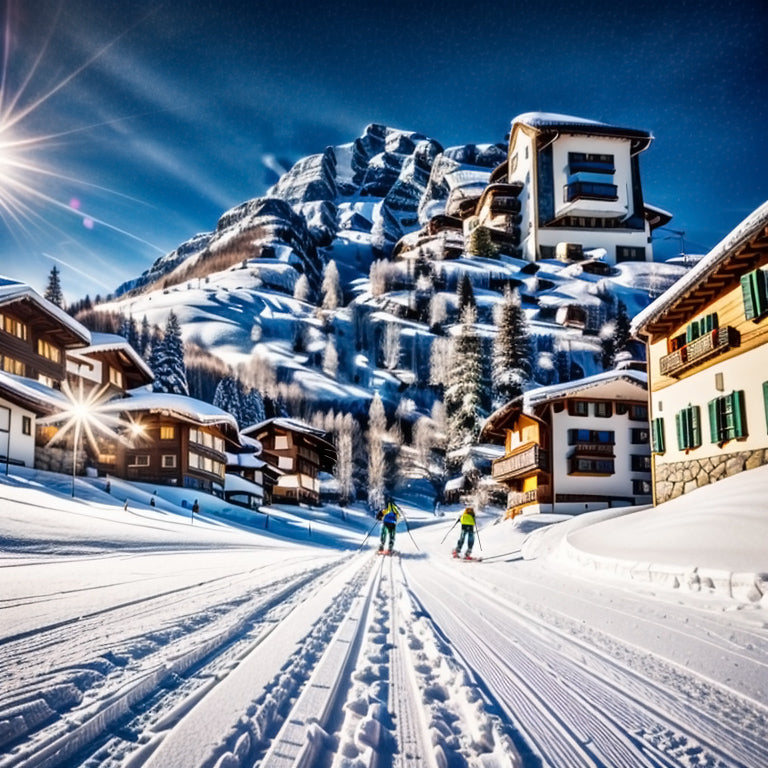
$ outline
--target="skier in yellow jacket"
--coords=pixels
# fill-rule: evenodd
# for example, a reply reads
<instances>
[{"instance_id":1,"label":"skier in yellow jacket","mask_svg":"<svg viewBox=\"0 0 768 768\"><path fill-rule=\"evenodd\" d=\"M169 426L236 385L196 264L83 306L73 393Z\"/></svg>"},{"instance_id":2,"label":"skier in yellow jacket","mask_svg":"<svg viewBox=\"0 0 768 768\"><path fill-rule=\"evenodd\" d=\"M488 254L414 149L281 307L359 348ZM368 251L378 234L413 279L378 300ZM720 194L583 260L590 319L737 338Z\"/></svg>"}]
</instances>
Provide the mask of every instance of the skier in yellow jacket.
<instances>
[{"instance_id":1,"label":"skier in yellow jacket","mask_svg":"<svg viewBox=\"0 0 768 768\"><path fill-rule=\"evenodd\" d=\"M461 524L461 531L456 548L453 550L452 555L457 558L461 556L461 550L465 540L467 541L467 548L465 554L465 558L469 559L473 548L475 537L475 527L476 525L474 507L468 506L463 511L459 521Z\"/></svg>"}]
</instances>

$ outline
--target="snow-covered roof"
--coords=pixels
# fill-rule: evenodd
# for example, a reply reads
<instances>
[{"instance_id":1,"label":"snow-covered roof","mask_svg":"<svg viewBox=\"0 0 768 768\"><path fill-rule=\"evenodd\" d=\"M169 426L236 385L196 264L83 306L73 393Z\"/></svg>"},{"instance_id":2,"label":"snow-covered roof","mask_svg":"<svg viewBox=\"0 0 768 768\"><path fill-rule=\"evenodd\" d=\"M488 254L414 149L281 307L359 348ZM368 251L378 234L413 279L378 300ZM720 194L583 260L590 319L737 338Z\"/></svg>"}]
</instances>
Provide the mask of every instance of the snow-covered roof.
<instances>
[{"instance_id":1,"label":"snow-covered roof","mask_svg":"<svg viewBox=\"0 0 768 768\"><path fill-rule=\"evenodd\" d=\"M120 351L130 358L131 362L150 380L154 379L154 375L151 369L138 353L122 335L93 332L91 334L91 344L86 347L75 349L76 354L86 355L97 352Z\"/></svg>"},{"instance_id":2,"label":"snow-covered roof","mask_svg":"<svg viewBox=\"0 0 768 768\"><path fill-rule=\"evenodd\" d=\"M224 486L226 492L233 491L239 491L251 493L259 496L263 495L263 487L244 478L237 474L226 472Z\"/></svg>"},{"instance_id":3,"label":"snow-covered roof","mask_svg":"<svg viewBox=\"0 0 768 768\"><path fill-rule=\"evenodd\" d=\"M189 421L204 425L222 424L237 431L237 422L231 414L206 402L182 395L174 394L153 392L145 387L128 391L126 397L112 400L104 406L109 410L130 412L145 411L153 413L166 413L182 420Z\"/></svg>"},{"instance_id":4,"label":"snow-covered roof","mask_svg":"<svg viewBox=\"0 0 768 768\"><path fill-rule=\"evenodd\" d=\"M634 317L631 326L631 333L636 334L641 332L649 325L674 308L698 286L704 282L720 268L740 248L746 245L768 225L768 200L746 218L722 240L702 259L658 298Z\"/></svg>"},{"instance_id":5,"label":"snow-covered roof","mask_svg":"<svg viewBox=\"0 0 768 768\"><path fill-rule=\"evenodd\" d=\"M48 414L66 407L68 402L64 395L59 391L53 389L38 381L0 371L0 397L6 397L12 401L17 401L41 415Z\"/></svg>"},{"instance_id":6,"label":"snow-covered roof","mask_svg":"<svg viewBox=\"0 0 768 768\"><path fill-rule=\"evenodd\" d=\"M91 344L91 335L87 328L77 321L55 304L47 300L28 285L4 276L0 276L0 307L24 299L31 301L46 313L54 318L58 323L66 328L85 344Z\"/></svg>"},{"instance_id":7,"label":"snow-covered roof","mask_svg":"<svg viewBox=\"0 0 768 768\"><path fill-rule=\"evenodd\" d=\"M313 435L318 437L325 438L327 433L323 430L315 427L305 422L299 420L286 417L275 417L245 428L241 433L245 435L255 434L270 425L296 432Z\"/></svg>"},{"instance_id":8,"label":"snow-covered roof","mask_svg":"<svg viewBox=\"0 0 768 768\"><path fill-rule=\"evenodd\" d=\"M562 129L571 131L640 137L651 139L651 133L637 129L622 127L588 119L563 114L543 112L528 112L517 116L512 120L512 125L523 124L538 130L545 130Z\"/></svg>"},{"instance_id":9,"label":"snow-covered roof","mask_svg":"<svg viewBox=\"0 0 768 768\"><path fill-rule=\"evenodd\" d=\"M647 390L647 372L628 369L615 370L614 369L577 380L529 390L523 394L523 408L527 411L530 407L556 399L580 395L585 391L614 384L618 382L626 382L632 386Z\"/></svg>"},{"instance_id":10,"label":"snow-covered roof","mask_svg":"<svg viewBox=\"0 0 768 768\"><path fill-rule=\"evenodd\" d=\"M262 469L268 462L258 458L255 454L249 452L245 453L236 453L226 452L228 466L237 466L244 469Z\"/></svg>"}]
</instances>

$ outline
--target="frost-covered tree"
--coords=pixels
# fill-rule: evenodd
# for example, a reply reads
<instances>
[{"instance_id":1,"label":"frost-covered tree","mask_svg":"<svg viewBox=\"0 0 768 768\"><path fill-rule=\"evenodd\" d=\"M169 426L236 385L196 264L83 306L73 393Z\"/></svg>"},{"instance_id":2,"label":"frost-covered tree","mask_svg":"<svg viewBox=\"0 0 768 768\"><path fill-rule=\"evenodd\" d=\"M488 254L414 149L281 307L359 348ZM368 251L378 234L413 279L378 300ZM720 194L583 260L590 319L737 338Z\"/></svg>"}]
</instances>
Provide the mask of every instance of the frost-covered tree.
<instances>
[{"instance_id":1,"label":"frost-covered tree","mask_svg":"<svg viewBox=\"0 0 768 768\"><path fill-rule=\"evenodd\" d=\"M123 316L120 334L125 338L132 348L139 352L139 335L135 320L131 314L127 317Z\"/></svg>"},{"instance_id":2,"label":"frost-covered tree","mask_svg":"<svg viewBox=\"0 0 768 768\"><path fill-rule=\"evenodd\" d=\"M59 307L63 307L64 303L63 294L60 281L60 272L56 265L54 265L49 273L47 286L43 297Z\"/></svg>"},{"instance_id":3,"label":"frost-covered tree","mask_svg":"<svg viewBox=\"0 0 768 768\"><path fill-rule=\"evenodd\" d=\"M443 325L447 319L447 304L445 295L441 293L436 293L432 295L430 302L430 314L429 321L431 333L438 334L443 332Z\"/></svg>"},{"instance_id":4,"label":"frost-covered tree","mask_svg":"<svg viewBox=\"0 0 768 768\"><path fill-rule=\"evenodd\" d=\"M161 342L153 346L150 362L155 378L153 384L153 391L158 392L189 395L180 325L177 317L172 310L169 315Z\"/></svg>"},{"instance_id":5,"label":"frost-covered tree","mask_svg":"<svg viewBox=\"0 0 768 768\"><path fill-rule=\"evenodd\" d=\"M323 366L323 372L327 375L335 379L337 375L339 361L334 335L329 335L324 349Z\"/></svg>"},{"instance_id":6,"label":"frost-covered tree","mask_svg":"<svg viewBox=\"0 0 768 768\"><path fill-rule=\"evenodd\" d=\"M331 260L326 265L324 269L324 275L321 289L323 298L322 301L322 308L331 311L335 310L339 307L341 300L341 290L339 273L335 261Z\"/></svg>"},{"instance_id":7,"label":"frost-covered tree","mask_svg":"<svg viewBox=\"0 0 768 768\"><path fill-rule=\"evenodd\" d=\"M152 342L152 333L150 325L146 315L145 314L142 320L141 329L138 340L138 345L137 350L142 357L146 359L148 353Z\"/></svg>"},{"instance_id":8,"label":"frost-covered tree","mask_svg":"<svg viewBox=\"0 0 768 768\"><path fill-rule=\"evenodd\" d=\"M401 349L401 333L400 326L394 322L387 322L382 339L382 354L384 365L388 370L393 370L397 368L399 364Z\"/></svg>"},{"instance_id":9,"label":"frost-covered tree","mask_svg":"<svg viewBox=\"0 0 768 768\"><path fill-rule=\"evenodd\" d=\"M483 414L481 409L482 397L482 376L481 343L475 328L476 314L473 307L467 307L462 314L462 323L459 333L454 340L448 384L445 391L445 403L448 426L448 450L472 445L479 434L481 421Z\"/></svg>"},{"instance_id":10,"label":"frost-covered tree","mask_svg":"<svg viewBox=\"0 0 768 768\"><path fill-rule=\"evenodd\" d=\"M429 381L430 385L438 387L445 387L448 385L451 360L452 340L446 337L438 337L433 340L430 350L430 370Z\"/></svg>"},{"instance_id":11,"label":"frost-covered tree","mask_svg":"<svg viewBox=\"0 0 768 768\"><path fill-rule=\"evenodd\" d=\"M302 273L295 282L293 297L299 301L306 302L309 300L310 292L310 286L309 281L306 275Z\"/></svg>"},{"instance_id":12,"label":"frost-covered tree","mask_svg":"<svg viewBox=\"0 0 768 768\"><path fill-rule=\"evenodd\" d=\"M368 503L371 508L377 510L383 507L385 494L387 465L384 442L387 429L386 416L382 399L377 391L372 400L369 411L368 446Z\"/></svg>"},{"instance_id":13,"label":"frost-covered tree","mask_svg":"<svg viewBox=\"0 0 768 768\"><path fill-rule=\"evenodd\" d=\"M494 339L491 376L496 405L500 405L516 397L522 393L526 382L530 380L532 372L532 354L528 326L521 304L519 293L506 287L502 301L496 306L495 317L497 331Z\"/></svg>"},{"instance_id":14,"label":"frost-covered tree","mask_svg":"<svg viewBox=\"0 0 768 768\"><path fill-rule=\"evenodd\" d=\"M353 501L356 495L354 484L354 443L357 424L351 414L338 414L335 419L335 440L337 456L335 468L335 476L339 486L340 502L343 506Z\"/></svg>"},{"instance_id":15,"label":"frost-covered tree","mask_svg":"<svg viewBox=\"0 0 768 768\"><path fill-rule=\"evenodd\" d=\"M457 305L460 318L463 314L465 309L469 306L476 309L476 301L473 288L472 281L467 273L463 273L458 282L457 289Z\"/></svg>"},{"instance_id":16,"label":"frost-covered tree","mask_svg":"<svg viewBox=\"0 0 768 768\"><path fill-rule=\"evenodd\" d=\"M601 360L603 368L607 370L614 367L618 355L628 351L631 343L630 320L625 304L620 300L617 305L617 313L615 318L605 323L600 330L601 352Z\"/></svg>"},{"instance_id":17,"label":"frost-covered tree","mask_svg":"<svg viewBox=\"0 0 768 768\"><path fill-rule=\"evenodd\" d=\"M239 424L241 429L260 423L266 419L264 402L260 392L254 388L251 388L242 395L241 404L241 417Z\"/></svg>"}]
</instances>

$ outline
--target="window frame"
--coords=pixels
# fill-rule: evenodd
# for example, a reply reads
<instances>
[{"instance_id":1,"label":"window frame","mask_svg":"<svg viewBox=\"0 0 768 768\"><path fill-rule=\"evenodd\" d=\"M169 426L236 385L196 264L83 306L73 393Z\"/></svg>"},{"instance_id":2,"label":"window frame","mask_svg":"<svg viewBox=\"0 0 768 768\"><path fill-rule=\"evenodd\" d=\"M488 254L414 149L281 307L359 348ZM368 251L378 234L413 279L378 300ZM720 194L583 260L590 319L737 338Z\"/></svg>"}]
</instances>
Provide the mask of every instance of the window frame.
<instances>
[{"instance_id":1,"label":"window frame","mask_svg":"<svg viewBox=\"0 0 768 768\"><path fill-rule=\"evenodd\" d=\"M700 407L696 405L689 404L687 407L682 409L675 414L675 420L678 449L686 451L695 449L701 446L702 442L701 417Z\"/></svg>"}]
</instances>

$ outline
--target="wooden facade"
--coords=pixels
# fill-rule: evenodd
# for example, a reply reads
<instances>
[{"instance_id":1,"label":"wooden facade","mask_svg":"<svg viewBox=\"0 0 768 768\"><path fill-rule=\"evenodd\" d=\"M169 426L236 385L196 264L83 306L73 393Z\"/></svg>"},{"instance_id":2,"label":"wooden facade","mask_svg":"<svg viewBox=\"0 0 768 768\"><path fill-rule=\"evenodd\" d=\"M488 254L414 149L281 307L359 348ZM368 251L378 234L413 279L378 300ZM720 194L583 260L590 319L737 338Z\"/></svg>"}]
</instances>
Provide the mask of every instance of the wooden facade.
<instances>
[{"instance_id":1,"label":"wooden facade","mask_svg":"<svg viewBox=\"0 0 768 768\"><path fill-rule=\"evenodd\" d=\"M317 506L320 502L320 491L318 475L321 471L331 471L335 463L335 448L328 440L325 432L300 421L286 418L275 418L244 429L242 433L258 440L262 446L261 457L278 472L277 482L271 488L272 500L277 503L304 503Z\"/></svg>"},{"instance_id":2,"label":"wooden facade","mask_svg":"<svg viewBox=\"0 0 768 768\"><path fill-rule=\"evenodd\" d=\"M645 374L637 371L612 371L575 382L533 390L491 415L480 438L505 443L504 455L492 463L492 478L508 488L506 517L541 512L574 513L618 505L649 503L651 492L647 408L645 397Z\"/></svg>"},{"instance_id":3,"label":"wooden facade","mask_svg":"<svg viewBox=\"0 0 768 768\"><path fill-rule=\"evenodd\" d=\"M768 202L760 207L682 278L633 320L633 331L646 342L653 438L654 501L659 503L736 472L768 462L768 254Z\"/></svg>"}]
</instances>

